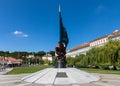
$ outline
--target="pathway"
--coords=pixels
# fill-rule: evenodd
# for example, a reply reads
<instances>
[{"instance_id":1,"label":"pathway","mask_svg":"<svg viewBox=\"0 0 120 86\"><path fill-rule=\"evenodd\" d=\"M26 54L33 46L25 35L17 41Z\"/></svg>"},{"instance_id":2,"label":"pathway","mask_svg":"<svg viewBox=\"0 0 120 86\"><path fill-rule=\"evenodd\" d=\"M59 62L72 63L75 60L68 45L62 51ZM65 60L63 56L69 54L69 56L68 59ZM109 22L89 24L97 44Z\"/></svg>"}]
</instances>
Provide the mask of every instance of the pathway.
<instances>
[{"instance_id":1,"label":"pathway","mask_svg":"<svg viewBox=\"0 0 120 86\"><path fill-rule=\"evenodd\" d=\"M71 85L74 86L120 86L120 75L110 74L91 74L93 75L97 76L96 75L101 77L102 78L98 81L88 83L79 85ZM0 75L0 86L45 86L43 85L34 84L22 81L21 80L22 78L30 74L18 74L16 75ZM71 86L69 85L63 85L66 86Z\"/></svg>"}]
</instances>

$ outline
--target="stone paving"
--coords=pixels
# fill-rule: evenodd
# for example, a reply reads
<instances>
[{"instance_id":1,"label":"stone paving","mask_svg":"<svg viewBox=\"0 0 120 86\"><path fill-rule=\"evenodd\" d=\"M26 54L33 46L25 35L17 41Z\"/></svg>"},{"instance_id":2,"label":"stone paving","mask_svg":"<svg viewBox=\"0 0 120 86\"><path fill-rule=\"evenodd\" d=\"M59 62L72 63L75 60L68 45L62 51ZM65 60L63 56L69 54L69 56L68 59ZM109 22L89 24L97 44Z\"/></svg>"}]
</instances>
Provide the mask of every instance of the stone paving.
<instances>
[{"instance_id":1,"label":"stone paving","mask_svg":"<svg viewBox=\"0 0 120 86\"><path fill-rule=\"evenodd\" d=\"M14 68L5 68L7 69L0 70L0 75L1 75L5 74L13 69Z\"/></svg>"},{"instance_id":2,"label":"stone paving","mask_svg":"<svg viewBox=\"0 0 120 86\"><path fill-rule=\"evenodd\" d=\"M78 84L74 85L64 85L65 86L120 86L120 75L110 74L92 74L95 75L99 76L102 78L98 81L92 82L86 84L76 85ZM22 78L30 74L19 74L17 75L0 75L0 86L45 86L43 85L28 83L20 80L22 79ZM56 86L60 86L60 85L54 85ZM61 86L64 86L62 84ZM51 85L46 85L49 86Z\"/></svg>"},{"instance_id":3,"label":"stone paving","mask_svg":"<svg viewBox=\"0 0 120 86\"><path fill-rule=\"evenodd\" d=\"M27 82L29 82L41 85L41 86L44 85L48 85L53 86L53 85L55 86L62 85L60 86L65 85L69 85L67 86L74 85L79 85L85 83L94 82L92 81L97 81L101 78L100 77L96 75L96 76L93 75L83 71L79 70L75 68L47 68L41 71L36 72L27 76L22 79L23 80Z\"/></svg>"}]
</instances>

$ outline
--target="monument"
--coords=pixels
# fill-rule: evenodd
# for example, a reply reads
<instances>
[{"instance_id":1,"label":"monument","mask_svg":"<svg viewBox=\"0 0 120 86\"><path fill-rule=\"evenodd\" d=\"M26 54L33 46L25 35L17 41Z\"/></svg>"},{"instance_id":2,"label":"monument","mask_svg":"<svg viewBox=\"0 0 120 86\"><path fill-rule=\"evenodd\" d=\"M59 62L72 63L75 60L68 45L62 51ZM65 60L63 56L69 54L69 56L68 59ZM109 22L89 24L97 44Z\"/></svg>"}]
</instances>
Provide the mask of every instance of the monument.
<instances>
[{"instance_id":1,"label":"monument","mask_svg":"<svg viewBox=\"0 0 120 86\"><path fill-rule=\"evenodd\" d=\"M22 77L22 81L28 82L35 86L80 86L81 84L88 83L95 81L98 81L100 79L99 76L95 76L88 73L75 68L66 68L66 48L68 43L68 39L67 32L64 26L63 25L62 21L61 12L60 6L59 7L60 26L60 39L58 44L55 49L56 51L57 56L56 59L56 63L55 67L57 68L47 68L31 74L23 78Z\"/></svg>"},{"instance_id":2,"label":"monument","mask_svg":"<svg viewBox=\"0 0 120 86\"><path fill-rule=\"evenodd\" d=\"M61 9L60 4L59 6L59 12L60 26L60 36L58 44L55 49L57 55L56 58L56 62L55 67L58 68L66 68L66 62L67 64L66 59L66 51L67 45L69 41L68 36L66 29L63 24L62 22Z\"/></svg>"}]
</instances>

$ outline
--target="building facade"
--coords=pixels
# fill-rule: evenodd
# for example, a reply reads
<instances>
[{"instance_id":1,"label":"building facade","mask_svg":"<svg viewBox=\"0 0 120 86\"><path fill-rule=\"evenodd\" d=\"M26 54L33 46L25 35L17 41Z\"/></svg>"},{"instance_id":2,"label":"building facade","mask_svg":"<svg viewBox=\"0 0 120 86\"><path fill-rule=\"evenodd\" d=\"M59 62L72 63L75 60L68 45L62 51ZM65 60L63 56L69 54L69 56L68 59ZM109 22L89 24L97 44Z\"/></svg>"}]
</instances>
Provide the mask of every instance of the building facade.
<instances>
[{"instance_id":1,"label":"building facade","mask_svg":"<svg viewBox=\"0 0 120 86\"><path fill-rule=\"evenodd\" d=\"M42 55L42 60L46 60L46 59L52 62L53 59L51 54L47 54L43 56Z\"/></svg>"},{"instance_id":2,"label":"building facade","mask_svg":"<svg viewBox=\"0 0 120 86\"><path fill-rule=\"evenodd\" d=\"M75 55L86 54L86 52L90 49L90 45L89 47L90 43L86 43L84 44L83 44L74 48L67 52L66 57L74 57L77 56Z\"/></svg>"},{"instance_id":3,"label":"building facade","mask_svg":"<svg viewBox=\"0 0 120 86\"><path fill-rule=\"evenodd\" d=\"M120 40L120 30L116 30L111 34L109 36L109 40Z\"/></svg>"},{"instance_id":4,"label":"building facade","mask_svg":"<svg viewBox=\"0 0 120 86\"><path fill-rule=\"evenodd\" d=\"M111 33L112 34L107 35L97 38L94 40L89 42L76 47L71 49L67 52L66 57L76 57L78 55L82 54L86 54L87 51L90 51L88 50L94 47L97 47L102 46L110 40L120 40L120 30L116 30Z\"/></svg>"},{"instance_id":5,"label":"building facade","mask_svg":"<svg viewBox=\"0 0 120 86\"><path fill-rule=\"evenodd\" d=\"M12 57L0 57L0 66L4 66L2 65L6 66L5 65L9 67L12 67L21 66L23 61L22 59L16 59Z\"/></svg>"},{"instance_id":6,"label":"building facade","mask_svg":"<svg viewBox=\"0 0 120 86\"><path fill-rule=\"evenodd\" d=\"M108 43L108 35L101 37L94 40L90 42L90 47L96 47L97 46L98 47L104 45L107 41Z\"/></svg>"}]
</instances>

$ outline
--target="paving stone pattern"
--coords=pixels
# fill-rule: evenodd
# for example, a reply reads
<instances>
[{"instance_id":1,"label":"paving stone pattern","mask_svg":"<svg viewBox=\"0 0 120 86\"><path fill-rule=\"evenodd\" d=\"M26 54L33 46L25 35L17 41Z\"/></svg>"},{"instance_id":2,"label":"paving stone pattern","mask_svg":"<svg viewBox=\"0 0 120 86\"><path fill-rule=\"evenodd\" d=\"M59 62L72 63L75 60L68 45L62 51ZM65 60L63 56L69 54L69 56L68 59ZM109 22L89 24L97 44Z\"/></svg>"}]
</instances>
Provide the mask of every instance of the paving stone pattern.
<instances>
[{"instance_id":1,"label":"paving stone pattern","mask_svg":"<svg viewBox=\"0 0 120 86\"><path fill-rule=\"evenodd\" d=\"M79 85L84 83L88 83L94 81L98 81L100 78L97 76L93 76L93 75L77 69L75 68L46 68L48 69L43 69L45 70L41 71L38 72L25 77L22 79L23 81L30 82L35 84L44 85L50 85L50 86L54 85L58 86L56 85L74 85L78 84Z\"/></svg>"},{"instance_id":2,"label":"paving stone pattern","mask_svg":"<svg viewBox=\"0 0 120 86\"><path fill-rule=\"evenodd\" d=\"M45 84L42 85L29 82L22 81L21 79L22 79L27 76L29 76L29 77L35 74L36 73L32 74L32 75L30 74L25 74L11 75L1 75L1 72L0 75L0 86L120 86L120 75L110 74L93 74L91 75L98 76L101 78L101 79L97 81L89 82L91 83L77 84L72 84L66 85L68 84L64 85L43 85ZM65 83L67 83L67 80L65 80ZM59 81L59 77L57 80ZM37 73L39 73L38 71ZM48 76L47 78L49 78Z\"/></svg>"}]
</instances>

